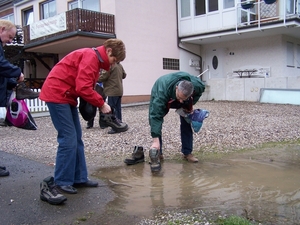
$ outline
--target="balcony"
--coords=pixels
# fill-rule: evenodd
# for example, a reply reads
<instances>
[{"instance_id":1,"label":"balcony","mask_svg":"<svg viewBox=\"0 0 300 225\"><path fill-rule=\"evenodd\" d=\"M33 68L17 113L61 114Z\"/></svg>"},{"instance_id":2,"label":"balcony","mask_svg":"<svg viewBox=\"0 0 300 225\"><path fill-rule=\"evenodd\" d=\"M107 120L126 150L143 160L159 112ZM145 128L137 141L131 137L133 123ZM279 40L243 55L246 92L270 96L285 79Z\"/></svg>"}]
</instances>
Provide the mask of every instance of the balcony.
<instances>
[{"instance_id":1,"label":"balcony","mask_svg":"<svg viewBox=\"0 0 300 225\"><path fill-rule=\"evenodd\" d=\"M57 16L60 24L64 28L56 31L57 26L51 27L54 19L50 18L36 22L30 25L23 27L24 37L24 50L27 52L34 52L58 54L64 54L79 48L99 46L107 39L116 37L115 32L115 19L114 15L77 8L66 12ZM37 32L40 35L36 35Z\"/></svg>"},{"instance_id":2,"label":"balcony","mask_svg":"<svg viewBox=\"0 0 300 225\"><path fill-rule=\"evenodd\" d=\"M219 43L221 41L235 41L248 38L253 38L266 37L278 34L279 35L285 35L297 38L300 38L300 12L299 8L300 0L288 0L276 1L271 4L267 4L262 0L259 1L249 0L244 2L239 2L233 7L212 12L201 15L184 17L179 19L179 37L181 42L204 45L205 44Z\"/></svg>"}]
</instances>

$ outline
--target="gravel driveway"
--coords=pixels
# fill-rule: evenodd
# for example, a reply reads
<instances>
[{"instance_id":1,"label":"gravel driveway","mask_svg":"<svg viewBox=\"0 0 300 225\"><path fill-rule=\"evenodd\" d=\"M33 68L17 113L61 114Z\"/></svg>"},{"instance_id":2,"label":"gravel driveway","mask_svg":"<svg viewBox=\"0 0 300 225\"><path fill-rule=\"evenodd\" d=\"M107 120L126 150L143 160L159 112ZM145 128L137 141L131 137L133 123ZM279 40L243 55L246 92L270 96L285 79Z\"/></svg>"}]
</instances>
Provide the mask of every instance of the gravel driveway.
<instances>
[{"instance_id":1,"label":"gravel driveway","mask_svg":"<svg viewBox=\"0 0 300 225\"><path fill-rule=\"evenodd\" d=\"M210 116L206 119L200 132L194 135L194 149L193 154L200 158L204 155L209 153L228 152L236 151L237 149L254 147L267 142L275 142L295 140L299 139L300 135L300 118L299 114L300 110L300 106L293 105L271 104L263 104L255 102L200 101L194 108L202 108L210 111ZM129 129L127 132L115 134L107 134L108 129L100 129L98 123L98 114L95 120L95 127L92 129L86 129L86 122L82 119L81 121L87 161L89 167L105 167L122 165L124 158L130 155L135 145L142 145L147 151L151 144L150 130L148 122L148 105L123 107L123 121L129 125ZM56 131L53 126L50 117L46 117L34 118L38 127L37 131L25 130L13 127L0 127L1 150L6 152L11 153L48 164L54 164L57 146L56 137ZM172 109L165 118L163 129L164 154L166 159L177 158L181 156L180 149L179 119L177 113ZM148 151L146 155L148 158Z\"/></svg>"}]
</instances>

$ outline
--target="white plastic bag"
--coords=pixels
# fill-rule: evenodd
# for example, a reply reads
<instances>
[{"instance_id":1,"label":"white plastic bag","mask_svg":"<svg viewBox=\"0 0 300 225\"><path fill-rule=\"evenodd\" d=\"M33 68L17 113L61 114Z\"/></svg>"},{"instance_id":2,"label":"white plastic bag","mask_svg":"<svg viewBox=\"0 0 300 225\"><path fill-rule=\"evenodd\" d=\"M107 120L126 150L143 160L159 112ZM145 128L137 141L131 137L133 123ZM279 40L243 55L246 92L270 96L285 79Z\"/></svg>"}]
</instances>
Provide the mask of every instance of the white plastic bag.
<instances>
[{"instance_id":1,"label":"white plastic bag","mask_svg":"<svg viewBox=\"0 0 300 225\"><path fill-rule=\"evenodd\" d=\"M6 107L0 107L0 123L4 123L6 117L6 113L7 111Z\"/></svg>"}]
</instances>

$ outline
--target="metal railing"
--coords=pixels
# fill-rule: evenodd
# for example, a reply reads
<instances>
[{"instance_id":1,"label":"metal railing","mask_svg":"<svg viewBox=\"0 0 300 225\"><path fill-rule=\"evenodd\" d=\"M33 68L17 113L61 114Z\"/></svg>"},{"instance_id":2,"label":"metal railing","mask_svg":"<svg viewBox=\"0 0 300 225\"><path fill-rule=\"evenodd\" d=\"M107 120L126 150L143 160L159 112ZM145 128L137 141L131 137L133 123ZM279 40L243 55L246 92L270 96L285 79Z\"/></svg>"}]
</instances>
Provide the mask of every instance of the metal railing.
<instances>
[{"instance_id":1,"label":"metal railing","mask_svg":"<svg viewBox=\"0 0 300 225\"><path fill-rule=\"evenodd\" d=\"M263 1L259 1L257 2L253 1L241 2L236 5L237 20L236 25L236 32L240 28L249 25L254 25L260 28L261 24L268 22L277 21L283 21L283 24L285 24L287 19L295 17L299 17L300 10L298 13L297 10L297 5L299 0L283 0L283 8L279 11L279 4L278 0L272 4L267 4Z\"/></svg>"}]
</instances>

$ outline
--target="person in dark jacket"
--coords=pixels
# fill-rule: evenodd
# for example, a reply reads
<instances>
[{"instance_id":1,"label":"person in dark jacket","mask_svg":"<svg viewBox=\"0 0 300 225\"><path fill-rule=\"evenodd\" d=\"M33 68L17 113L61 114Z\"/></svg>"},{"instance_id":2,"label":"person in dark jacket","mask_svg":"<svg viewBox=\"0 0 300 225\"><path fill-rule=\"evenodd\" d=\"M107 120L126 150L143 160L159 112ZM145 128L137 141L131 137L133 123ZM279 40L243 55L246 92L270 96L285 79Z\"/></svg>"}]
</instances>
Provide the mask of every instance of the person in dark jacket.
<instances>
[{"instance_id":1,"label":"person in dark jacket","mask_svg":"<svg viewBox=\"0 0 300 225\"><path fill-rule=\"evenodd\" d=\"M0 107L7 107L8 91L8 89L11 90L16 87L17 83L17 81L21 82L24 80L24 76L20 68L13 65L9 63L9 61L5 59L3 47L4 46L8 43L11 43L16 34L16 26L12 23L10 21L4 20L0 20ZM1 166L0 169L0 176L8 176L10 172L6 170L6 168Z\"/></svg>"},{"instance_id":2,"label":"person in dark jacket","mask_svg":"<svg viewBox=\"0 0 300 225\"><path fill-rule=\"evenodd\" d=\"M114 108L116 117L122 122L122 113L121 104L123 93L123 79L125 79L127 74L126 73L120 62L119 64L115 64L109 71L103 71L100 75L98 82L102 82L103 83L104 91L103 89L104 95L108 97L108 103L110 107ZM91 128L93 125L93 120L92 120L87 123L87 128ZM119 133L118 132L112 128L111 129L108 133L109 134ZM100 128L106 128L102 126L101 127L101 122L99 118L99 122Z\"/></svg>"},{"instance_id":3,"label":"person in dark jacket","mask_svg":"<svg viewBox=\"0 0 300 225\"><path fill-rule=\"evenodd\" d=\"M151 129L151 134L153 141L149 151L149 155L151 162L151 168L152 172L161 170L160 162L163 158L162 145L162 127L164 118L171 108L178 109L182 108L186 113L193 113L193 106L198 101L205 89L205 86L199 78L184 72L177 72L162 76L156 81L152 88L149 109L149 122ZM181 144L182 142L181 150L184 159L188 160L190 162L198 162L198 159L192 155L193 147L193 131L190 124L181 116L180 117ZM132 158L125 159L125 164L134 164L143 161L139 159L144 158L143 153L137 151L140 148L135 148L136 152L132 154ZM141 147L139 151L144 151Z\"/></svg>"}]
</instances>

